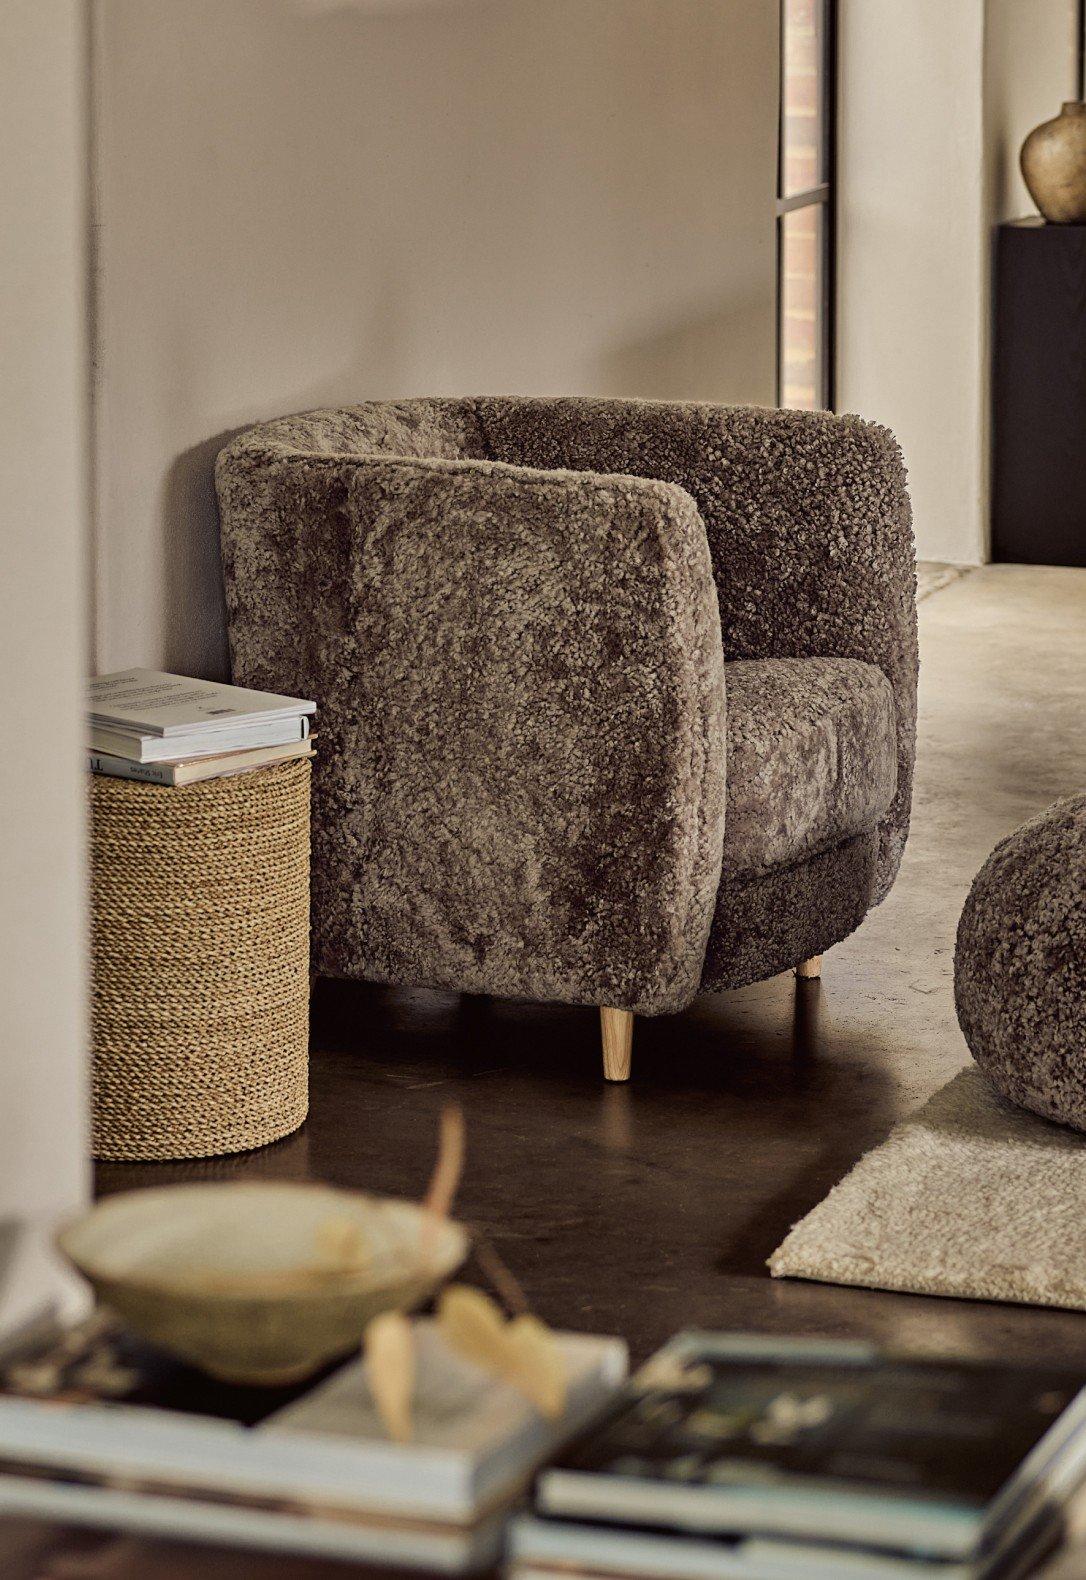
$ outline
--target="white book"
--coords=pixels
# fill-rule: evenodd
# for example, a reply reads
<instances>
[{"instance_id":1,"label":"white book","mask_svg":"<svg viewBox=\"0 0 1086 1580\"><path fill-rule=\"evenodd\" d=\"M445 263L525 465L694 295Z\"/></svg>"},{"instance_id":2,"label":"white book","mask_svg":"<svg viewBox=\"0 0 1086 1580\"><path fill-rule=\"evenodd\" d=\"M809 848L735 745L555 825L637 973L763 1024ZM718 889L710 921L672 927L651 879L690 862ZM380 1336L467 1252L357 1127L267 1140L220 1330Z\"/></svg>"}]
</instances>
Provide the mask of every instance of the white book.
<instances>
[{"instance_id":1,"label":"white book","mask_svg":"<svg viewBox=\"0 0 1086 1580\"><path fill-rule=\"evenodd\" d=\"M316 755L308 741L216 754L203 758L144 763L102 752L88 752L87 769L99 775L122 778L169 787L176 787L223 777L232 777L278 763Z\"/></svg>"},{"instance_id":2,"label":"white book","mask_svg":"<svg viewBox=\"0 0 1086 1580\"><path fill-rule=\"evenodd\" d=\"M937 1576L939 1580L976 1580L977 1571L965 1565L827 1546L767 1538L741 1537L708 1539L673 1535L634 1527L611 1529L595 1525L548 1521L525 1515L512 1519L506 1545L514 1577L524 1580L537 1575L586 1574L642 1580L899 1580Z\"/></svg>"},{"instance_id":3,"label":"white book","mask_svg":"<svg viewBox=\"0 0 1086 1580\"><path fill-rule=\"evenodd\" d=\"M1008 1580L1034 1573L1037 1562L1053 1550L1061 1536L1060 1521L1052 1511L1024 1533L1014 1547L990 1559L962 1563L910 1553L894 1553L766 1536L706 1537L668 1533L634 1526L613 1528L518 1515L509 1524L506 1546L508 1580L574 1580L578 1575L598 1580L996 1580Z\"/></svg>"},{"instance_id":4,"label":"white book","mask_svg":"<svg viewBox=\"0 0 1086 1580\"><path fill-rule=\"evenodd\" d=\"M93 724L89 726L88 749L92 752L123 758L136 763L189 760L220 755L227 752L256 749L298 743L307 739L310 731L308 716L294 716L252 723L244 722L202 733L195 732L181 736L136 735L116 728Z\"/></svg>"},{"instance_id":5,"label":"white book","mask_svg":"<svg viewBox=\"0 0 1086 1580\"><path fill-rule=\"evenodd\" d=\"M559 1424L545 1421L518 1391L449 1351L432 1321L416 1323L419 1385L414 1403L414 1438L407 1446L387 1440L370 1396L364 1363L346 1366L294 1403L273 1415L261 1428L266 1453L273 1443L296 1465L304 1458L328 1495L410 1517L464 1521L512 1495L555 1448L575 1435L614 1395L627 1370L627 1348L621 1340L574 1334L558 1334L570 1380L565 1415Z\"/></svg>"},{"instance_id":6,"label":"white book","mask_svg":"<svg viewBox=\"0 0 1086 1580\"><path fill-rule=\"evenodd\" d=\"M255 724L296 718L316 712L316 702L145 669L130 669L95 677L89 681L88 716L91 723L140 736L177 737L228 729L243 723Z\"/></svg>"},{"instance_id":7,"label":"white book","mask_svg":"<svg viewBox=\"0 0 1086 1580\"><path fill-rule=\"evenodd\" d=\"M518 1392L448 1350L431 1320L416 1324L418 1350L412 1443L390 1441L373 1405L362 1360L351 1361L280 1406L277 1391L232 1390L163 1357L121 1331L90 1340L87 1349L58 1338L0 1362L0 1511L44 1495L25 1486L59 1488L57 1499L102 1508L86 1491L125 1492L183 1503L187 1522L195 1505L216 1509L216 1539L223 1539L224 1504L245 1520L268 1510L349 1529L370 1556L401 1556L411 1530L426 1537L424 1563L436 1563L432 1539L440 1531L457 1536L450 1549L457 1565L477 1550L476 1536L526 1486L536 1468L610 1402L626 1373L627 1353L622 1341L574 1334L558 1335L571 1379L566 1410L558 1422L544 1421ZM78 1396L88 1358L130 1374L126 1395L116 1400ZM50 1372L49 1392L37 1398L18 1392L27 1369ZM62 1517L83 1518L75 1506Z\"/></svg>"},{"instance_id":8,"label":"white book","mask_svg":"<svg viewBox=\"0 0 1086 1580\"><path fill-rule=\"evenodd\" d=\"M144 1491L101 1483L86 1484L59 1478L0 1473L0 1515L61 1521L66 1524L135 1532L183 1541L366 1562L454 1574L491 1570L502 1554L506 1515L502 1510L472 1525L458 1526L344 1516L342 1512L291 1506L285 1499L280 1507L223 1500L214 1502L175 1492Z\"/></svg>"}]
</instances>

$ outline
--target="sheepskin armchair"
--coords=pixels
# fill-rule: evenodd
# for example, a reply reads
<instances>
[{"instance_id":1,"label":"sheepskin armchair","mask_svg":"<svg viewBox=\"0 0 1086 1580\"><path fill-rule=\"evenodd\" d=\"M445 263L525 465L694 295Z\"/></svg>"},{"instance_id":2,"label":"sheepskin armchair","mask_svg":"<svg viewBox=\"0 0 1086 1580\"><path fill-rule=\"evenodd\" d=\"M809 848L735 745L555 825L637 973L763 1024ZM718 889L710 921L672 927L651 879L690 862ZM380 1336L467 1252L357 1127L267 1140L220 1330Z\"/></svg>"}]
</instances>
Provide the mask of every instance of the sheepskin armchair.
<instances>
[{"instance_id":1,"label":"sheepskin armchair","mask_svg":"<svg viewBox=\"0 0 1086 1580\"><path fill-rule=\"evenodd\" d=\"M892 885L907 835L914 751L917 654L914 557L903 464L889 432L852 416L609 399L408 399L286 417L242 433L220 453L217 474L233 672L238 683L316 697L322 740L314 789L313 950L318 973L601 1007L605 1074L628 1076L633 1015L680 1011L697 993L745 984L790 968L816 976L821 953L853 931Z\"/></svg>"}]
</instances>

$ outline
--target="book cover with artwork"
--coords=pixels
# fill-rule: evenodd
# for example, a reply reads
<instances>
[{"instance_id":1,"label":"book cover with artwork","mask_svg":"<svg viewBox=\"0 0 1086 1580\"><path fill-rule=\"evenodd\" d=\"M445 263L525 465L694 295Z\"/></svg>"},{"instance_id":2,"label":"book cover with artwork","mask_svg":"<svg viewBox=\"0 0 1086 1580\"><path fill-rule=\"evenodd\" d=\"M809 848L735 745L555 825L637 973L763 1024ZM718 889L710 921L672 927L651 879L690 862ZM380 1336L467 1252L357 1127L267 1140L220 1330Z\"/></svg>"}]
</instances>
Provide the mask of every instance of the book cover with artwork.
<instances>
[{"instance_id":1,"label":"book cover with artwork","mask_svg":"<svg viewBox=\"0 0 1086 1580\"><path fill-rule=\"evenodd\" d=\"M1056 1367L898 1358L858 1346L690 1333L673 1340L635 1379L606 1418L539 1475L535 1502L542 1515L710 1534L759 1534L845 1543L970 1562L1014 1540L1046 1508L1057 1508L1086 1475L1086 1398L1084 1373Z\"/></svg>"}]
</instances>

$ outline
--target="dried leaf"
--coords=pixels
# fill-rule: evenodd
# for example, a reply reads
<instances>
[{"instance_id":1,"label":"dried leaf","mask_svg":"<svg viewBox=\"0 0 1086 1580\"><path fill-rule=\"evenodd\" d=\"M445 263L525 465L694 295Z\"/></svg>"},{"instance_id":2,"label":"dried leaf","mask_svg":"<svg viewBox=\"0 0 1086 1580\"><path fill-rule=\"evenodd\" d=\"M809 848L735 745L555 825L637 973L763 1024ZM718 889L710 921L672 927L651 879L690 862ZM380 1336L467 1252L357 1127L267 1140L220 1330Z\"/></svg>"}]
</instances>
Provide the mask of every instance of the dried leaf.
<instances>
[{"instance_id":1,"label":"dried leaf","mask_svg":"<svg viewBox=\"0 0 1086 1580\"><path fill-rule=\"evenodd\" d=\"M568 1378L564 1359L552 1332L536 1317L523 1313L507 1323L495 1302L484 1293L465 1285L449 1285L438 1301L437 1319L444 1338L456 1352L517 1388L541 1414L551 1419L560 1415L566 1401Z\"/></svg>"},{"instance_id":2,"label":"dried leaf","mask_svg":"<svg viewBox=\"0 0 1086 1580\"><path fill-rule=\"evenodd\" d=\"M85 1389L100 1397L122 1397L131 1391L139 1381L139 1375L135 1369L121 1364L108 1353L92 1356L75 1367L71 1375L71 1382L77 1389Z\"/></svg>"},{"instance_id":3,"label":"dried leaf","mask_svg":"<svg viewBox=\"0 0 1086 1580\"><path fill-rule=\"evenodd\" d=\"M496 1250L477 1227L473 1231L473 1249L475 1258L481 1270L494 1288L506 1309L516 1314L528 1314L530 1307L522 1289Z\"/></svg>"},{"instance_id":4,"label":"dried leaf","mask_svg":"<svg viewBox=\"0 0 1086 1580\"><path fill-rule=\"evenodd\" d=\"M552 1331L533 1314L515 1316L506 1328L506 1343L511 1365L510 1379L529 1399L543 1417L557 1419L564 1409L568 1387L568 1377L566 1363Z\"/></svg>"},{"instance_id":5,"label":"dried leaf","mask_svg":"<svg viewBox=\"0 0 1086 1580\"><path fill-rule=\"evenodd\" d=\"M400 1312L390 1311L376 1316L367 1326L364 1337L364 1349L368 1365L369 1386L380 1417L391 1438L398 1442L410 1442L412 1435L412 1401L415 1379L415 1354L413 1329L409 1319Z\"/></svg>"},{"instance_id":6,"label":"dried leaf","mask_svg":"<svg viewBox=\"0 0 1086 1580\"><path fill-rule=\"evenodd\" d=\"M61 1366L49 1360L37 1362L13 1363L5 1370L5 1383L13 1392L29 1395L48 1395L60 1391L64 1372Z\"/></svg>"},{"instance_id":7,"label":"dried leaf","mask_svg":"<svg viewBox=\"0 0 1086 1580\"><path fill-rule=\"evenodd\" d=\"M444 1338L458 1353L490 1370L495 1370L495 1357L500 1354L505 1323L500 1309L492 1299L481 1291L465 1285L451 1284L442 1291L437 1306L437 1319Z\"/></svg>"},{"instance_id":8,"label":"dried leaf","mask_svg":"<svg viewBox=\"0 0 1086 1580\"><path fill-rule=\"evenodd\" d=\"M450 1214L463 1168L465 1153L465 1126L462 1108L450 1103L442 1112L439 1129L438 1152L433 1174L423 1204L424 1215L420 1239L420 1259L424 1264L430 1258L438 1224Z\"/></svg>"}]
</instances>

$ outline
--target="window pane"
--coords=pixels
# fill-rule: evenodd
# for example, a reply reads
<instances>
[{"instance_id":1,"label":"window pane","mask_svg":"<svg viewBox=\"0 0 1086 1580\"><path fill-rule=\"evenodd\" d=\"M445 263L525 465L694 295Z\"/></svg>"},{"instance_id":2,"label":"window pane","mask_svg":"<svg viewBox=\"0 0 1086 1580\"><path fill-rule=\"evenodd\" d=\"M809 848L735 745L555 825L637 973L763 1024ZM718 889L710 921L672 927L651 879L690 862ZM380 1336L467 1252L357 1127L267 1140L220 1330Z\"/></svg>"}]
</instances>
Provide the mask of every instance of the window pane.
<instances>
[{"instance_id":1,"label":"window pane","mask_svg":"<svg viewBox=\"0 0 1086 1580\"><path fill-rule=\"evenodd\" d=\"M782 0L782 25L781 195L787 197L816 186L823 180L822 120L822 82L824 51L824 0Z\"/></svg>"},{"instance_id":2,"label":"window pane","mask_svg":"<svg viewBox=\"0 0 1086 1580\"><path fill-rule=\"evenodd\" d=\"M823 230L825 214L822 204L812 204L782 215L779 221L780 273L779 377L780 405L791 408L821 409L824 401L823 338L823 275L824 263Z\"/></svg>"}]
</instances>

